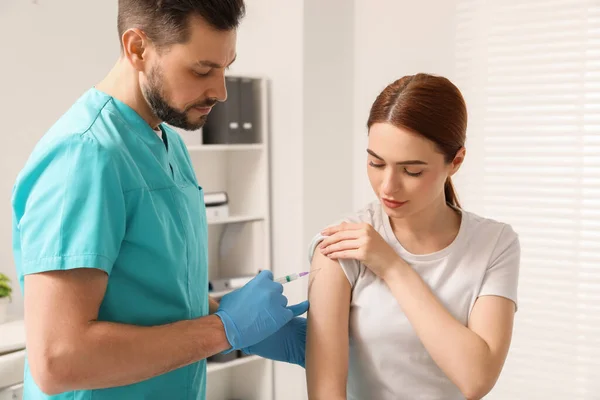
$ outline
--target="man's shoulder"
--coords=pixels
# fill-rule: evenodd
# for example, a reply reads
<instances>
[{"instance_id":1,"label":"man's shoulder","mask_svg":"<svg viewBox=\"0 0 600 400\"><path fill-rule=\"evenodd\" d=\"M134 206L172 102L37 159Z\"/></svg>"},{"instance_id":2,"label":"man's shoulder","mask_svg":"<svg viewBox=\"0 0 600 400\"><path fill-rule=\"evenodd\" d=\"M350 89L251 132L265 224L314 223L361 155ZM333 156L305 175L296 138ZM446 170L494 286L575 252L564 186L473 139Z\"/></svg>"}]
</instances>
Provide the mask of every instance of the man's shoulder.
<instances>
[{"instance_id":1,"label":"man's shoulder","mask_svg":"<svg viewBox=\"0 0 600 400\"><path fill-rule=\"evenodd\" d=\"M77 134L82 135L92 130L99 131L108 129L108 127L102 119L107 117L104 112L110 102L110 96L104 94L94 89L89 89L78 98L71 106L51 127L44 136L53 139Z\"/></svg>"},{"instance_id":2,"label":"man's shoulder","mask_svg":"<svg viewBox=\"0 0 600 400\"><path fill-rule=\"evenodd\" d=\"M120 165L113 165L121 160L122 147L118 138L118 134L112 127L110 117L104 116L104 111L110 100L109 96L102 96L100 92L91 90L82 95L54 124L38 141L26 162L17 179L17 186L24 178L39 178L51 165L63 167L65 175L70 170L91 164L99 171L106 167L119 169Z\"/></svg>"},{"instance_id":3,"label":"man's shoulder","mask_svg":"<svg viewBox=\"0 0 600 400\"><path fill-rule=\"evenodd\" d=\"M64 152L68 158L89 155L93 155L99 160L106 160L114 163L124 159L123 152L127 150L121 135L124 123L118 113L114 109L114 105L110 96L92 88L79 97L67 111L58 119L42 137L36 145L28 162L33 164L57 153Z\"/></svg>"}]
</instances>

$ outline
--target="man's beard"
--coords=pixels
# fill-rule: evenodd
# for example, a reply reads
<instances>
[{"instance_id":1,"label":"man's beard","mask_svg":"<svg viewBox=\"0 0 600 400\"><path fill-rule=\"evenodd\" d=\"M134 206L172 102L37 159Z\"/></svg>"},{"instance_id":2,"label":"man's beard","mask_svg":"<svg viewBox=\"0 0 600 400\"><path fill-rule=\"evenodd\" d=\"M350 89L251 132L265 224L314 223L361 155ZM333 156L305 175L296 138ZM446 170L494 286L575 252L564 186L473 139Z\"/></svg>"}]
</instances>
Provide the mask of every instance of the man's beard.
<instances>
[{"instance_id":1,"label":"man's beard","mask_svg":"<svg viewBox=\"0 0 600 400\"><path fill-rule=\"evenodd\" d=\"M183 112L171 106L166 99L163 92L162 77L162 71L156 66L151 69L148 79L148 87L142 87L142 92L152 111L156 117L170 125L179 128L190 131L199 130L205 123L208 115L203 115L197 122L190 122L187 114L190 109L194 107L212 107L217 101L214 99L208 99L200 104L195 104L187 107Z\"/></svg>"}]
</instances>

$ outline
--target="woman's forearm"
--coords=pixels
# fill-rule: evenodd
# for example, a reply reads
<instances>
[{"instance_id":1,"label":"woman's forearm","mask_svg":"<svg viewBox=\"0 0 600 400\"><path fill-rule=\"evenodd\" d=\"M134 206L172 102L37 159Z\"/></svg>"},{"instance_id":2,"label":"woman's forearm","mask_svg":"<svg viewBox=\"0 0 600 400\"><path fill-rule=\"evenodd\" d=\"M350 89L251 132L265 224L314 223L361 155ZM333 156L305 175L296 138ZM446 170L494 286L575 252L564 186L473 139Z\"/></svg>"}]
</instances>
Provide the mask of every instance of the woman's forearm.
<instances>
[{"instance_id":1,"label":"woman's forearm","mask_svg":"<svg viewBox=\"0 0 600 400\"><path fill-rule=\"evenodd\" d=\"M454 318L445 308L418 274L409 265L400 265L387 275L385 281L407 317L421 341L435 362L450 379L455 383L467 399L479 398L489 391L495 382L497 374L494 370L489 346L480 336Z\"/></svg>"}]
</instances>

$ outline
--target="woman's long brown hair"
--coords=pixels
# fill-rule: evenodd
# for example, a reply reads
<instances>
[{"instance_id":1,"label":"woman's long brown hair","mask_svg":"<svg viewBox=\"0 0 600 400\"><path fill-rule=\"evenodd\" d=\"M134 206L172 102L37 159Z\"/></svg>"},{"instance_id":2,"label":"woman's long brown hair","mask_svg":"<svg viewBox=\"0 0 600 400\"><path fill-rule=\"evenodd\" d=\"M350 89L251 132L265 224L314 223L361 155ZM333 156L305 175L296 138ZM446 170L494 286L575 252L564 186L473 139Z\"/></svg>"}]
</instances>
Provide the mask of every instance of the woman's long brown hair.
<instances>
[{"instance_id":1,"label":"woman's long brown hair","mask_svg":"<svg viewBox=\"0 0 600 400\"><path fill-rule=\"evenodd\" d=\"M422 136L435 143L440 151L444 156L447 163L451 163L458 151L465 145L467 122L467 112L465 102L458 88L446 78L427 74L420 73L415 75L406 76L392 83L385 88L373 103L367 125L369 130L374 123L388 123L400 128L408 129ZM444 189L446 202L455 207L460 208L460 204L450 176L446 181Z\"/></svg>"}]
</instances>

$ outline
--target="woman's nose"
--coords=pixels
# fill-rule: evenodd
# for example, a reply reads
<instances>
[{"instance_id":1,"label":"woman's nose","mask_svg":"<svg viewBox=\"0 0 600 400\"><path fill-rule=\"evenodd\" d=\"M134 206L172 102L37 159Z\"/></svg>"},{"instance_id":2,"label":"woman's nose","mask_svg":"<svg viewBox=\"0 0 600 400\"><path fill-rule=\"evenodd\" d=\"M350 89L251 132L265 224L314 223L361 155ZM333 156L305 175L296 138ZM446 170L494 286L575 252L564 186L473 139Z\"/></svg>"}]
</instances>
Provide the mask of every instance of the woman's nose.
<instances>
[{"instance_id":1,"label":"woman's nose","mask_svg":"<svg viewBox=\"0 0 600 400\"><path fill-rule=\"evenodd\" d=\"M393 172L388 172L385 176L382 183L382 191L384 195L391 195L395 194L400 190L402 186L401 181Z\"/></svg>"}]
</instances>

